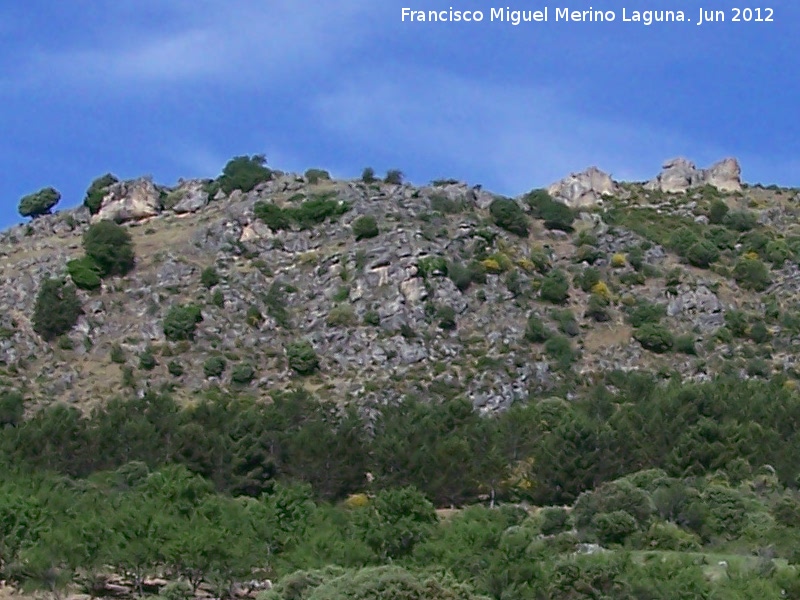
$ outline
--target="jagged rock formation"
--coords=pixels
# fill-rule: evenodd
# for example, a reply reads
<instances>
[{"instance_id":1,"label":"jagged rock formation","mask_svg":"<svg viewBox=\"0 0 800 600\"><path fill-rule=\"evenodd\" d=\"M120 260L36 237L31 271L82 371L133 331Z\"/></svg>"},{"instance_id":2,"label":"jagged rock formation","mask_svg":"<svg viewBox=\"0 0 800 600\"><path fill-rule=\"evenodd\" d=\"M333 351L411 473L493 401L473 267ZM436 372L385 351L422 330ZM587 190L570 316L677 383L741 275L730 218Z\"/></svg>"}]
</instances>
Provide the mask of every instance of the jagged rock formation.
<instances>
[{"instance_id":1,"label":"jagged rock formation","mask_svg":"<svg viewBox=\"0 0 800 600\"><path fill-rule=\"evenodd\" d=\"M159 214L161 210L160 193L150 177L145 177L131 181L121 181L110 186L98 212L94 217L92 221L111 220L119 223L153 217Z\"/></svg>"},{"instance_id":2,"label":"jagged rock formation","mask_svg":"<svg viewBox=\"0 0 800 600\"><path fill-rule=\"evenodd\" d=\"M580 208L591 207L602 203L603 197L616 195L617 187L610 175L593 166L580 173L573 173L560 181L553 184L547 189L548 193L556 199L560 200L572 208Z\"/></svg>"},{"instance_id":3,"label":"jagged rock formation","mask_svg":"<svg viewBox=\"0 0 800 600\"><path fill-rule=\"evenodd\" d=\"M675 158L665 162L662 166L662 172L644 186L649 190L658 190L665 193L684 193L690 189L710 185L724 192L741 192L741 168L736 158L728 158L716 163L707 169L698 169L694 163L684 158Z\"/></svg>"}]
</instances>

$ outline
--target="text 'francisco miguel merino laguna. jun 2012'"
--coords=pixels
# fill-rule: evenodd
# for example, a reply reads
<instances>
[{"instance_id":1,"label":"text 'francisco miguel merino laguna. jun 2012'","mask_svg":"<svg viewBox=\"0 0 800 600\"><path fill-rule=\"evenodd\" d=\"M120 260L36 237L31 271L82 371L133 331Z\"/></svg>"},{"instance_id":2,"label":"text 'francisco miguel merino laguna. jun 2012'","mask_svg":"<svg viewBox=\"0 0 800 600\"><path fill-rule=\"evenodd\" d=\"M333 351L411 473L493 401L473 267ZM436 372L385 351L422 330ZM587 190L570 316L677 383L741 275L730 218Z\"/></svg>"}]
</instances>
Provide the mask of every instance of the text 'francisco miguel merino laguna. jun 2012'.
<instances>
[{"instance_id":1,"label":"text 'francisco miguel merino laguna. jun 2012'","mask_svg":"<svg viewBox=\"0 0 800 600\"><path fill-rule=\"evenodd\" d=\"M451 7L447 10L421 10L405 7L401 9L401 22L416 23L462 23L497 22L519 25L525 23L547 23L551 22L566 23L608 23L619 22L646 25L665 23L692 23L698 25L709 23L771 23L775 21L775 10L769 7L731 7L711 10L696 8L688 13L682 10L632 10L625 8L618 10L596 10L591 7L587 10L575 10L564 7L545 7L535 10L518 10L507 7L490 8L486 10L458 10Z\"/></svg>"}]
</instances>

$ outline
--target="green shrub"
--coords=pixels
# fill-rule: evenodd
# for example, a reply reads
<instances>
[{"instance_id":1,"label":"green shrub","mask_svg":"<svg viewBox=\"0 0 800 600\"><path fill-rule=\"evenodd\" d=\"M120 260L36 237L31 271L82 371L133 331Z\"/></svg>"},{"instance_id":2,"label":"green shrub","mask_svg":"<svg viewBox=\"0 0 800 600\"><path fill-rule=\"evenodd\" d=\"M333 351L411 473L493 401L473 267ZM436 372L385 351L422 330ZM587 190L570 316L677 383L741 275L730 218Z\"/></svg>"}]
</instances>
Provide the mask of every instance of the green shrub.
<instances>
[{"instance_id":1,"label":"green shrub","mask_svg":"<svg viewBox=\"0 0 800 600\"><path fill-rule=\"evenodd\" d=\"M231 159L225 166L221 175L216 182L219 188L228 195L235 190L240 190L244 193L250 192L260 183L270 180L273 175L272 171L266 167L266 158L262 155L254 155L252 156L238 156Z\"/></svg>"},{"instance_id":2,"label":"green shrub","mask_svg":"<svg viewBox=\"0 0 800 600\"><path fill-rule=\"evenodd\" d=\"M231 374L231 381L236 384L241 385L248 385L255 377L255 369L250 363L240 363L235 366Z\"/></svg>"},{"instance_id":3,"label":"green shrub","mask_svg":"<svg viewBox=\"0 0 800 600\"><path fill-rule=\"evenodd\" d=\"M758 259L745 256L741 258L736 262L733 273L733 277L742 288L760 292L764 291L771 283L771 277L768 269L765 264Z\"/></svg>"},{"instance_id":4,"label":"green shrub","mask_svg":"<svg viewBox=\"0 0 800 600\"><path fill-rule=\"evenodd\" d=\"M744 210L738 210L736 211L730 211L725 217L723 222L728 228L741 232L751 231L757 224L757 219L755 214L750 211Z\"/></svg>"},{"instance_id":5,"label":"green shrub","mask_svg":"<svg viewBox=\"0 0 800 600\"><path fill-rule=\"evenodd\" d=\"M176 360L171 360L168 365L168 372L172 375L176 377L181 377L184 373L184 368L180 362Z\"/></svg>"},{"instance_id":6,"label":"green shrub","mask_svg":"<svg viewBox=\"0 0 800 600\"><path fill-rule=\"evenodd\" d=\"M92 215L98 213L102 206L102 202L108 192L108 188L119 181L113 174L108 173L96 179L92 182L87 190L83 203L89 210Z\"/></svg>"},{"instance_id":7,"label":"green shrub","mask_svg":"<svg viewBox=\"0 0 800 600\"><path fill-rule=\"evenodd\" d=\"M51 213L51 209L61 200L61 194L55 188L47 187L33 193L25 196L20 200L18 208L20 215L24 217L33 217L33 218Z\"/></svg>"},{"instance_id":8,"label":"green shrub","mask_svg":"<svg viewBox=\"0 0 800 600\"><path fill-rule=\"evenodd\" d=\"M688 262L694 266L701 268L707 268L712 263L718 260L720 254L718 249L712 242L705 240L701 240L691 246L687 251L685 255Z\"/></svg>"},{"instance_id":9,"label":"green shrub","mask_svg":"<svg viewBox=\"0 0 800 600\"><path fill-rule=\"evenodd\" d=\"M588 267L575 279L582 291L589 293L593 287L601 281L600 271L593 267Z\"/></svg>"},{"instance_id":10,"label":"green shrub","mask_svg":"<svg viewBox=\"0 0 800 600\"><path fill-rule=\"evenodd\" d=\"M378 312L374 310L369 310L364 313L363 321L365 325L376 326L380 326L380 316Z\"/></svg>"},{"instance_id":11,"label":"green shrub","mask_svg":"<svg viewBox=\"0 0 800 600\"><path fill-rule=\"evenodd\" d=\"M372 216L360 216L353 222L352 229L353 233L357 241L364 239L374 238L379 235L379 230L376 219Z\"/></svg>"},{"instance_id":12,"label":"green shrub","mask_svg":"<svg viewBox=\"0 0 800 600\"><path fill-rule=\"evenodd\" d=\"M417 263L418 274L424 279L425 279L436 274L447 275L448 273L448 264L445 258L441 256L427 256L419 259Z\"/></svg>"},{"instance_id":13,"label":"green shrub","mask_svg":"<svg viewBox=\"0 0 800 600\"><path fill-rule=\"evenodd\" d=\"M738 237L736 233L722 226L716 225L706 229L704 236L707 240L721 250L733 249L737 243Z\"/></svg>"},{"instance_id":14,"label":"green shrub","mask_svg":"<svg viewBox=\"0 0 800 600\"><path fill-rule=\"evenodd\" d=\"M617 544L623 544L627 538L636 532L638 528L635 518L625 511L615 511L610 513L600 513L596 515L593 520L593 528L597 536L599 542L604 545Z\"/></svg>"},{"instance_id":15,"label":"green shrub","mask_svg":"<svg viewBox=\"0 0 800 600\"><path fill-rule=\"evenodd\" d=\"M305 201L295 208L284 209L284 212L298 225L301 230L305 230L323 222L328 218L332 218L345 213L351 208L348 203L330 198L326 196L318 196Z\"/></svg>"},{"instance_id":16,"label":"green shrub","mask_svg":"<svg viewBox=\"0 0 800 600\"><path fill-rule=\"evenodd\" d=\"M388 170L384 179L384 183L394 185L399 185L403 183L404 176L401 170L395 169Z\"/></svg>"},{"instance_id":17,"label":"green shrub","mask_svg":"<svg viewBox=\"0 0 800 600\"><path fill-rule=\"evenodd\" d=\"M674 345L674 336L668 329L661 325L652 323L647 323L634 331L633 336L645 349L658 353L662 353L672 349Z\"/></svg>"},{"instance_id":18,"label":"green shrub","mask_svg":"<svg viewBox=\"0 0 800 600\"><path fill-rule=\"evenodd\" d=\"M472 282L472 273L470 269L460 263L454 262L449 262L446 267L448 276L454 284L456 288L463 292L468 289Z\"/></svg>"},{"instance_id":19,"label":"green shrub","mask_svg":"<svg viewBox=\"0 0 800 600\"><path fill-rule=\"evenodd\" d=\"M768 243L764 249L764 257L776 267L780 267L788 260L792 258L793 254L786 242L782 240L773 240Z\"/></svg>"},{"instance_id":20,"label":"green shrub","mask_svg":"<svg viewBox=\"0 0 800 600\"><path fill-rule=\"evenodd\" d=\"M82 257L82 258L71 260L67 262L67 271L72 281L78 288L86 290L95 290L99 288L102 282L101 275L101 270L90 257Z\"/></svg>"},{"instance_id":21,"label":"green shrub","mask_svg":"<svg viewBox=\"0 0 800 600\"><path fill-rule=\"evenodd\" d=\"M693 230L687 227L681 227L670 234L668 245L668 247L682 256L685 256L690 248L696 244L699 240L697 236Z\"/></svg>"},{"instance_id":22,"label":"green shrub","mask_svg":"<svg viewBox=\"0 0 800 600\"><path fill-rule=\"evenodd\" d=\"M568 370L578 357L577 353L569 339L561 335L552 335L545 343L544 349L546 354L555 362L557 368L564 370Z\"/></svg>"},{"instance_id":23,"label":"green shrub","mask_svg":"<svg viewBox=\"0 0 800 600\"><path fill-rule=\"evenodd\" d=\"M456 214L461 212L464 208L464 202L451 199L443 194L434 194L429 197L431 210L445 214Z\"/></svg>"},{"instance_id":24,"label":"green shrub","mask_svg":"<svg viewBox=\"0 0 800 600\"><path fill-rule=\"evenodd\" d=\"M83 311L74 286L66 284L62 279L44 279L40 285L35 303L33 317L33 330L37 333L46 341L51 341L68 332L74 327Z\"/></svg>"},{"instance_id":25,"label":"green shrub","mask_svg":"<svg viewBox=\"0 0 800 600\"><path fill-rule=\"evenodd\" d=\"M24 417L24 406L25 400L22 394L13 390L2 390L0 393L0 427L15 426L21 423Z\"/></svg>"},{"instance_id":26,"label":"green shrub","mask_svg":"<svg viewBox=\"0 0 800 600\"><path fill-rule=\"evenodd\" d=\"M631 311L628 316L628 321L633 327L637 328L647 324L656 324L660 323L661 319L666 316L666 306L659 304L655 304L645 300L641 300L637 304Z\"/></svg>"},{"instance_id":27,"label":"green shrub","mask_svg":"<svg viewBox=\"0 0 800 600\"><path fill-rule=\"evenodd\" d=\"M330 173L326 170L313 168L306 170L305 175L304 175L309 184L313 185L318 183L320 181L327 180L331 180Z\"/></svg>"},{"instance_id":28,"label":"green shrub","mask_svg":"<svg viewBox=\"0 0 800 600\"><path fill-rule=\"evenodd\" d=\"M203 286L209 289L217 285L220 281L220 277L215 267L209 266L204 269L201 273L201 282Z\"/></svg>"},{"instance_id":29,"label":"green shrub","mask_svg":"<svg viewBox=\"0 0 800 600\"><path fill-rule=\"evenodd\" d=\"M225 298L224 294L221 289L217 289L212 293L211 303L215 306L219 308L223 308L224 306Z\"/></svg>"},{"instance_id":30,"label":"green shrub","mask_svg":"<svg viewBox=\"0 0 800 600\"><path fill-rule=\"evenodd\" d=\"M523 237L528 236L528 222L527 217L523 211L515 201L505 198L496 198L490 205L489 210L493 220L496 225L510 232Z\"/></svg>"},{"instance_id":31,"label":"green shrub","mask_svg":"<svg viewBox=\"0 0 800 600\"><path fill-rule=\"evenodd\" d=\"M83 237L83 245L85 253L99 268L103 276L126 275L135 265L135 254L131 236L127 229L113 222L104 220L89 226Z\"/></svg>"},{"instance_id":32,"label":"green shrub","mask_svg":"<svg viewBox=\"0 0 800 600\"><path fill-rule=\"evenodd\" d=\"M543 507L539 513L540 525L540 532L544 535L554 535L569 530L570 524L569 514L563 507Z\"/></svg>"},{"instance_id":33,"label":"green shrub","mask_svg":"<svg viewBox=\"0 0 800 600\"><path fill-rule=\"evenodd\" d=\"M560 331L570 337L575 337L580 333L580 329L574 314L571 309L565 309L561 310L556 310L552 311L551 315L558 325Z\"/></svg>"},{"instance_id":34,"label":"green shrub","mask_svg":"<svg viewBox=\"0 0 800 600\"><path fill-rule=\"evenodd\" d=\"M541 298L546 301L556 304L562 304L569 298L569 282L565 273L559 269L554 269L543 278L540 290Z\"/></svg>"},{"instance_id":35,"label":"green shrub","mask_svg":"<svg viewBox=\"0 0 800 600\"><path fill-rule=\"evenodd\" d=\"M717 225L724 223L725 219L729 212L729 208L725 202L719 199L713 199L710 204L708 214L709 223Z\"/></svg>"},{"instance_id":36,"label":"green shrub","mask_svg":"<svg viewBox=\"0 0 800 600\"><path fill-rule=\"evenodd\" d=\"M754 323L750 329L749 336L751 340L758 344L765 343L771 339L771 335L766 325L762 320L759 320Z\"/></svg>"},{"instance_id":37,"label":"green shrub","mask_svg":"<svg viewBox=\"0 0 800 600\"><path fill-rule=\"evenodd\" d=\"M524 201L528 204L534 217L544 220L544 225L549 229L556 229L566 231L572 231L572 226L575 216L573 211L563 203L553 199L546 190L538 189L529 193L524 197Z\"/></svg>"},{"instance_id":38,"label":"green shrub","mask_svg":"<svg viewBox=\"0 0 800 600\"><path fill-rule=\"evenodd\" d=\"M110 353L110 358L113 363L120 364L124 364L126 360L125 352L119 344L115 342L112 346Z\"/></svg>"},{"instance_id":39,"label":"green shrub","mask_svg":"<svg viewBox=\"0 0 800 600\"><path fill-rule=\"evenodd\" d=\"M531 343L543 343L552 336L552 332L548 329L541 318L536 313L531 313L528 317L524 337L525 340Z\"/></svg>"},{"instance_id":40,"label":"green shrub","mask_svg":"<svg viewBox=\"0 0 800 600\"><path fill-rule=\"evenodd\" d=\"M258 307L254 305L250 305L247 310L245 319L247 324L252 327L259 327L263 320L263 316L261 312Z\"/></svg>"},{"instance_id":41,"label":"green shrub","mask_svg":"<svg viewBox=\"0 0 800 600\"><path fill-rule=\"evenodd\" d=\"M274 232L291 228L291 219L286 211L270 202L259 201L254 204L254 215L268 226Z\"/></svg>"},{"instance_id":42,"label":"green shrub","mask_svg":"<svg viewBox=\"0 0 800 600\"><path fill-rule=\"evenodd\" d=\"M361 179L363 183L370 184L376 182L377 180L374 169L370 167L365 167L362 172Z\"/></svg>"},{"instance_id":43,"label":"green shrub","mask_svg":"<svg viewBox=\"0 0 800 600\"><path fill-rule=\"evenodd\" d=\"M193 340L195 334L197 323L202 322L203 318L201 309L194 304L172 306L167 313L164 319L163 326L163 330L167 339L172 341L189 340Z\"/></svg>"},{"instance_id":44,"label":"green shrub","mask_svg":"<svg viewBox=\"0 0 800 600\"><path fill-rule=\"evenodd\" d=\"M610 320L610 316L607 309L609 301L605 298L596 294L592 294L589 299L585 316L592 319L597 322L606 322Z\"/></svg>"},{"instance_id":45,"label":"green shrub","mask_svg":"<svg viewBox=\"0 0 800 600\"><path fill-rule=\"evenodd\" d=\"M450 306L440 306L436 312L436 317L439 322L438 327L444 330L454 330L456 327L456 311Z\"/></svg>"},{"instance_id":46,"label":"green shrub","mask_svg":"<svg viewBox=\"0 0 800 600\"><path fill-rule=\"evenodd\" d=\"M326 321L327 327L350 327L357 324L357 319L353 307L349 305L339 305L332 308L329 312Z\"/></svg>"},{"instance_id":47,"label":"green shrub","mask_svg":"<svg viewBox=\"0 0 800 600\"><path fill-rule=\"evenodd\" d=\"M696 355L696 349L695 336L691 334L685 334L676 337L674 341L674 350L680 353L690 355Z\"/></svg>"},{"instance_id":48,"label":"green shrub","mask_svg":"<svg viewBox=\"0 0 800 600\"><path fill-rule=\"evenodd\" d=\"M224 373L227 363L223 357L219 356L211 356L203 363L203 369L204 375L208 378L215 377L219 377Z\"/></svg>"},{"instance_id":49,"label":"green shrub","mask_svg":"<svg viewBox=\"0 0 800 600\"><path fill-rule=\"evenodd\" d=\"M286 352L290 368L300 375L308 375L319 369L319 360L313 347L309 341L305 340L300 340L288 344L286 348Z\"/></svg>"},{"instance_id":50,"label":"green shrub","mask_svg":"<svg viewBox=\"0 0 800 600\"><path fill-rule=\"evenodd\" d=\"M148 346L139 356L139 368L143 370L152 370L158 364L156 359L154 355L152 347Z\"/></svg>"}]
</instances>

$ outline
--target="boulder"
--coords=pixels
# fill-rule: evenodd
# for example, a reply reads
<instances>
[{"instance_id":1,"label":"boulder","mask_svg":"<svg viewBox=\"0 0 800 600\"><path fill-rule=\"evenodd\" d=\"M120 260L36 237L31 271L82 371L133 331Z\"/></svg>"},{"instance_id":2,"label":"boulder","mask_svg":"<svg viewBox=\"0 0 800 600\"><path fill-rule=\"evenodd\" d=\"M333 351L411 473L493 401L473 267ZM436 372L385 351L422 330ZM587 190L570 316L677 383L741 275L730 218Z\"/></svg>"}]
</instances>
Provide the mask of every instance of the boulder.
<instances>
[{"instance_id":1,"label":"boulder","mask_svg":"<svg viewBox=\"0 0 800 600\"><path fill-rule=\"evenodd\" d=\"M208 194L204 187L204 183L201 181L194 180L192 181L182 182L174 192L180 194L180 200L171 209L176 213L181 214L195 212L206 206L209 200Z\"/></svg>"},{"instance_id":2,"label":"boulder","mask_svg":"<svg viewBox=\"0 0 800 600\"><path fill-rule=\"evenodd\" d=\"M160 194L151 178L146 177L134 180L119 182L111 186L103 200L99 212L92 218L93 222L104 220L112 220L119 223L128 221L144 219L158 215L161 210L161 203Z\"/></svg>"},{"instance_id":3,"label":"boulder","mask_svg":"<svg viewBox=\"0 0 800 600\"><path fill-rule=\"evenodd\" d=\"M734 158L728 158L716 163L707 169L698 169L694 163L681 157L667 160L662 166L662 172L655 178L646 184L645 188L649 190L658 190L665 193L686 193L689 189L710 185L724 192L733 192L741 190L741 171L738 161Z\"/></svg>"},{"instance_id":4,"label":"boulder","mask_svg":"<svg viewBox=\"0 0 800 600\"><path fill-rule=\"evenodd\" d=\"M603 196L613 196L617 191L617 186L610 175L593 166L580 173L573 173L560 181L553 184L547 188L548 193L554 198L563 202L569 207L574 208L590 207L602 203Z\"/></svg>"}]
</instances>

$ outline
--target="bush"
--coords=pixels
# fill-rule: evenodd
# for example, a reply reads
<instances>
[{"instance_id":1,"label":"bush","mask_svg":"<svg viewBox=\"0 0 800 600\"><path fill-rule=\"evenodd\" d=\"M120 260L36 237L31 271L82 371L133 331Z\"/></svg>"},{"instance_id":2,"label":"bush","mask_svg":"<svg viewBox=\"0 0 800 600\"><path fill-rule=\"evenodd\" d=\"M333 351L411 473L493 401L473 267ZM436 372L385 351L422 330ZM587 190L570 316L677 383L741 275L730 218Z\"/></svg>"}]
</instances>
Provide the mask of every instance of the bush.
<instances>
[{"instance_id":1,"label":"bush","mask_svg":"<svg viewBox=\"0 0 800 600\"><path fill-rule=\"evenodd\" d=\"M353 233L357 241L364 239L373 238L379 235L379 230L376 219L372 216L360 216L353 222L352 229Z\"/></svg>"},{"instance_id":2,"label":"bush","mask_svg":"<svg viewBox=\"0 0 800 600\"><path fill-rule=\"evenodd\" d=\"M557 367L562 370L568 370L578 357L578 356L569 339L561 335L555 335L546 340L544 349L547 356L554 360Z\"/></svg>"},{"instance_id":3,"label":"bush","mask_svg":"<svg viewBox=\"0 0 800 600\"><path fill-rule=\"evenodd\" d=\"M89 226L83 237L83 245L85 253L100 269L102 276L125 275L135 266L135 255L130 233L123 227L110 221L101 221Z\"/></svg>"},{"instance_id":4,"label":"bush","mask_svg":"<svg viewBox=\"0 0 800 600\"><path fill-rule=\"evenodd\" d=\"M725 202L719 199L714 199L710 205L708 215L709 222L716 225L723 224L729 211L729 208Z\"/></svg>"},{"instance_id":5,"label":"bush","mask_svg":"<svg viewBox=\"0 0 800 600\"><path fill-rule=\"evenodd\" d=\"M737 261L734 268L733 276L736 281L742 288L760 292L764 291L771 283L771 279L769 271L765 264L758 259L745 256Z\"/></svg>"},{"instance_id":6,"label":"bush","mask_svg":"<svg viewBox=\"0 0 800 600\"><path fill-rule=\"evenodd\" d=\"M32 321L34 331L40 335L45 341L51 341L68 332L74 327L83 311L74 286L66 284L62 279L46 279L41 283L36 299Z\"/></svg>"},{"instance_id":7,"label":"bush","mask_svg":"<svg viewBox=\"0 0 800 600\"><path fill-rule=\"evenodd\" d=\"M758 344L762 344L770 340L771 334L763 321L759 320L752 325L749 332L749 336L751 340Z\"/></svg>"},{"instance_id":8,"label":"bush","mask_svg":"<svg viewBox=\"0 0 800 600\"><path fill-rule=\"evenodd\" d=\"M574 212L566 205L553 199L545 189L538 189L530 192L523 198L531 209L532 215L536 218L544 220L545 227L549 229L556 229L566 231L572 231L572 224L574 220Z\"/></svg>"},{"instance_id":9,"label":"bush","mask_svg":"<svg viewBox=\"0 0 800 600\"><path fill-rule=\"evenodd\" d=\"M384 179L384 183L389 184L395 185L399 185L403 183L404 176L402 171L396 169L388 170Z\"/></svg>"},{"instance_id":10,"label":"bush","mask_svg":"<svg viewBox=\"0 0 800 600\"><path fill-rule=\"evenodd\" d=\"M0 427L15 426L22 422L24 417L24 405L25 401L23 395L16 391L10 390L2 390L0 393Z\"/></svg>"},{"instance_id":11,"label":"bush","mask_svg":"<svg viewBox=\"0 0 800 600\"><path fill-rule=\"evenodd\" d=\"M220 377L223 373L226 367L226 360L220 356L212 356L205 361L203 365L203 370L204 374L207 378L216 377Z\"/></svg>"},{"instance_id":12,"label":"bush","mask_svg":"<svg viewBox=\"0 0 800 600\"><path fill-rule=\"evenodd\" d=\"M271 179L273 174L271 170L266 167L266 158L262 154L253 156L238 156L231 159L225 166L222 174L217 180L217 185L225 194L229 194L235 190L241 190L244 194L255 188L258 184Z\"/></svg>"},{"instance_id":13,"label":"bush","mask_svg":"<svg viewBox=\"0 0 800 600\"><path fill-rule=\"evenodd\" d=\"M681 353L689 355L696 355L695 336L687 334L675 337L674 346L675 351Z\"/></svg>"},{"instance_id":14,"label":"bush","mask_svg":"<svg viewBox=\"0 0 800 600\"><path fill-rule=\"evenodd\" d=\"M34 217L50 214L52 208L58 203L61 198L61 194L55 188L47 187L33 193L25 196L20 200L18 208L20 215L24 217Z\"/></svg>"},{"instance_id":15,"label":"bush","mask_svg":"<svg viewBox=\"0 0 800 600\"><path fill-rule=\"evenodd\" d=\"M339 201L325 196L320 196L305 201L296 208L284 209L284 213L303 230L312 228L313 226L324 222L327 218L337 216L343 214L349 210L350 206L348 203Z\"/></svg>"},{"instance_id":16,"label":"bush","mask_svg":"<svg viewBox=\"0 0 800 600\"><path fill-rule=\"evenodd\" d=\"M626 267L626 259L624 255L620 253L615 253L611 259L611 266L616 269Z\"/></svg>"},{"instance_id":17,"label":"bush","mask_svg":"<svg viewBox=\"0 0 800 600\"><path fill-rule=\"evenodd\" d=\"M326 170L312 168L305 171L305 177L309 184L316 185L319 181L326 180L330 180L331 178L329 172Z\"/></svg>"},{"instance_id":18,"label":"bush","mask_svg":"<svg viewBox=\"0 0 800 600\"><path fill-rule=\"evenodd\" d=\"M788 260L792 257L793 253L785 241L781 240L773 240L768 243L764 249L764 257L775 266L779 268Z\"/></svg>"},{"instance_id":19,"label":"bush","mask_svg":"<svg viewBox=\"0 0 800 600\"><path fill-rule=\"evenodd\" d=\"M459 263L453 262L447 263L447 270L448 276L457 288L462 292L466 291L472 283L472 273L470 269Z\"/></svg>"},{"instance_id":20,"label":"bush","mask_svg":"<svg viewBox=\"0 0 800 600\"><path fill-rule=\"evenodd\" d=\"M724 219L724 224L729 228L741 232L751 231L757 224L757 219L755 214L750 211L742 210L728 212Z\"/></svg>"},{"instance_id":21,"label":"bush","mask_svg":"<svg viewBox=\"0 0 800 600\"><path fill-rule=\"evenodd\" d=\"M718 260L720 253L718 249L712 242L705 240L701 240L689 247L685 255L688 262L694 266L701 268L708 268L710 264Z\"/></svg>"},{"instance_id":22,"label":"bush","mask_svg":"<svg viewBox=\"0 0 800 600\"><path fill-rule=\"evenodd\" d=\"M225 297L223 292L219 288L212 293L211 303L219 308L224 308Z\"/></svg>"},{"instance_id":23,"label":"bush","mask_svg":"<svg viewBox=\"0 0 800 600\"><path fill-rule=\"evenodd\" d=\"M564 508L558 507L546 507L541 509L539 514L540 522L540 532L544 535L552 535L564 532L570 528L569 519L569 514Z\"/></svg>"},{"instance_id":24,"label":"bush","mask_svg":"<svg viewBox=\"0 0 800 600\"><path fill-rule=\"evenodd\" d=\"M152 347L148 346L139 356L139 369L150 371L158 364L156 359L153 353Z\"/></svg>"},{"instance_id":25,"label":"bush","mask_svg":"<svg viewBox=\"0 0 800 600\"><path fill-rule=\"evenodd\" d=\"M189 305L177 305L170 308L165 317L163 324L164 333L167 339L172 341L189 340L193 340L195 334L197 323L202 322L203 318L201 308L190 303Z\"/></svg>"},{"instance_id":26,"label":"bush","mask_svg":"<svg viewBox=\"0 0 800 600\"><path fill-rule=\"evenodd\" d=\"M531 313L528 318L524 335L524 339L532 343L542 343L547 341L552 336L552 332L547 328L541 318L536 313Z\"/></svg>"},{"instance_id":27,"label":"bush","mask_svg":"<svg viewBox=\"0 0 800 600\"><path fill-rule=\"evenodd\" d=\"M308 375L319 369L319 361L316 353L311 343L306 340L300 340L289 344L286 348L286 352L290 368L300 375Z\"/></svg>"},{"instance_id":28,"label":"bush","mask_svg":"<svg viewBox=\"0 0 800 600\"><path fill-rule=\"evenodd\" d=\"M108 192L108 188L119 181L114 175L108 173L92 181L87 191L83 203L89 210L91 214L95 214L99 212L102 206L102 202Z\"/></svg>"},{"instance_id":29,"label":"bush","mask_svg":"<svg viewBox=\"0 0 800 600\"><path fill-rule=\"evenodd\" d=\"M555 269L544 277L541 286L540 293L543 300L556 304L562 304L569 298L569 282L565 273L559 269Z\"/></svg>"},{"instance_id":30,"label":"bush","mask_svg":"<svg viewBox=\"0 0 800 600\"><path fill-rule=\"evenodd\" d=\"M363 322L365 325L376 326L380 326L380 316L378 312L374 310L369 310L364 313Z\"/></svg>"},{"instance_id":31,"label":"bush","mask_svg":"<svg viewBox=\"0 0 800 600\"><path fill-rule=\"evenodd\" d=\"M526 215L515 201L505 198L497 198L490 205L489 210L493 220L496 225L510 232L523 237L528 236L528 223Z\"/></svg>"},{"instance_id":32,"label":"bush","mask_svg":"<svg viewBox=\"0 0 800 600\"><path fill-rule=\"evenodd\" d=\"M340 305L332 308L329 312L326 321L327 327L349 327L357 324L357 319L353 307L349 305Z\"/></svg>"},{"instance_id":33,"label":"bush","mask_svg":"<svg viewBox=\"0 0 800 600\"><path fill-rule=\"evenodd\" d=\"M616 511L609 513L601 513L594 516L593 523L593 528L597 536L599 542L604 545L615 544L623 544L628 537L636 532L638 528L636 521L633 516L624 511Z\"/></svg>"},{"instance_id":34,"label":"bush","mask_svg":"<svg viewBox=\"0 0 800 600\"><path fill-rule=\"evenodd\" d=\"M268 226L273 232L291 228L291 219L286 211L275 205L269 202L259 201L254 204L254 215Z\"/></svg>"},{"instance_id":35,"label":"bush","mask_svg":"<svg viewBox=\"0 0 800 600\"><path fill-rule=\"evenodd\" d=\"M438 327L444 330L454 330L456 327L456 312L451 306L442 306L437 309L436 317L439 322Z\"/></svg>"},{"instance_id":36,"label":"bush","mask_svg":"<svg viewBox=\"0 0 800 600\"><path fill-rule=\"evenodd\" d=\"M658 324L666 314L666 306L652 303L645 300L642 300L634 307L628 316L628 321L633 327L637 328L647 324Z\"/></svg>"},{"instance_id":37,"label":"bush","mask_svg":"<svg viewBox=\"0 0 800 600\"><path fill-rule=\"evenodd\" d=\"M68 261L66 266L69 275L72 281L78 288L86 290L95 290L99 288L102 282L101 275L102 271L92 259L88 257L84 257L77 259Z\"/></svg>"},{"instance_id":38,"label":"bush","mask_svg":"<svg viewBox=\"0 0 800 600\"><path fill-rule=\"evenodd\" d=\"M377 180L374 169L370 167L365 167L362 172L361 179L363 183L370 184L376 182Z\"/></svg>"},{"instance_id":39,"label":"bush","mask_svg":"<svg viewBox=\"0 0 800 600\"><path fill-rule=\"evenodd\" d=\"M418 274L424 279L436 274L447 275L448 271L448 264L445 258L441 256L427 256L419 259L417 265Z\"/></svg>"},{"instance_id":40,"label":"bush","mask_svg":"<svg viewBox=\"0 0 800 600\"><path fill-rule=\"evenodd\" d=\"M220 278L218 273L215 267L209 266L202 271L201 276L201 282L203 286L209 289L215 286L220 282Z\"/></svg>"},{"instance_id":41,"label":"bush","mask_svg":"<svg viewBox=\"0 0 800 600\"><path fill-rule=\"evenodd\" d=\"M168 365L168 372L172 375L176 377L181 377L184 373L184 369L180 362L176 360L171 360Z\"/></svg>"},{"instance_id":42,"label":"bush","mask_svg":"<svg viewBox=\"0 0 800 600\"><path fill-rule=\"evenodd\" d=\"M255 378L255 368L250 364L246 363L242 363L235 366L231 374L231 381L236 384L241 385L247 385Z\"/></svg>"},{"instance_id":43,"label":"bush","mask_svg":"<svg viewBox=\"0 0 800 600\"><path fill-rule=\"evenodd\" d=\"M593 267L587 267L577 279L576 283L577 283L583 292L590 292L596 284L600 283L601 279L601 275L599 270Z\"/></svg>"},{"instance_id":44,"label":"bush","mask_svg":"<svg viewBox=\"0 0 800 600\"><path fill-rule=\"evenodd\" d=\"M667 329L660 324L647 323L635 331L633 337L646 349L658 353L662 353L672 349L674 345L674 335Z\"/></svg>"},{"instance_id":45,"label":"bush","mask_svg":"<svg viewBox=\"0 0 800 600\"><path fill-rule=\"evenodd\" d=\"M119 344L115 342L112 346L110 353L110 359L113 363L118 364L124 364L126 360L125 352Z\"/></svg>"},{"instance_id":46,"label":"bush","mask_svg":"<svg viewBox=\"0 0 800 600\"><path fill-rule=\"evenodd\" d=\"M603 297L595 294L592 294L589 299L585 316L592 319L597 322L606 322L610 320L610 316L607 309L609 301Z\"/></svg>"},{"instance_id":47,"label":"bush","mask_svg":"<svg viewBox=\"0 0 800 600\"><path fill-rule=\"evenodd\" d=\"M672 233L669 238L668 247L680 255L685 256L689 249L699 241L697 236L692 230L687 227L681 227Z\"/></svg>"}]
</instances>

